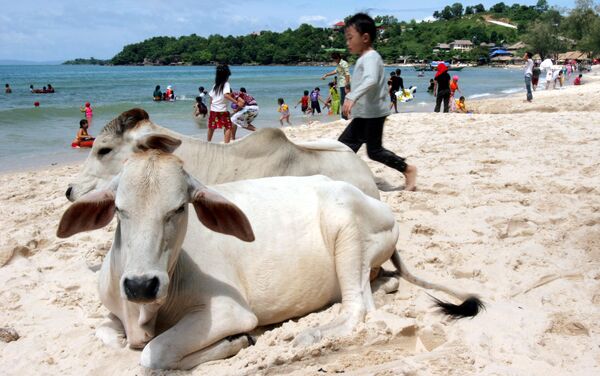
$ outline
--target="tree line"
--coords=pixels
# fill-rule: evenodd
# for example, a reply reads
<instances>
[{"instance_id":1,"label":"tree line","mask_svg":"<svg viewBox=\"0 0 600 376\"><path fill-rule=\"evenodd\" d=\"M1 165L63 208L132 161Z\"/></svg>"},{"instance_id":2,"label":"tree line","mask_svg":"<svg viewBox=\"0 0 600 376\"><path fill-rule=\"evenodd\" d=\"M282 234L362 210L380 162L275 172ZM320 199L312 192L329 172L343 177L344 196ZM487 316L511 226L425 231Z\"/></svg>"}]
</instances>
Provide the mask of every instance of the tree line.
<instances>
[{"instance_id":1,"label":"tree line","mask_svg":"<svg viewBox=\"0 0 600 376\"><path fill-rule=\"evenodd\" d=\"M430 22L399 21L393 16L376 16L375 21L381 26L375 46L387 62L396 62L401 57L409 57L417 59L439 59L458 58L464 60L475 60L488 55L488 47L479 47L481 43L509 44L524 40L533 52L546 56L572 49L576 49L593 54L600 54L600 7L592 0L576 0L574 9L560 10L549 6L546 0L540 0L533 6L514 4L509 6L502 2L496 4L487 9L481 4L465 7L457 2L433 13L434 20ZM159 36L125 46L122 51L108 61L81 59L65 62L69 64L85 63L123 65L144 64L182 64L201 65L223 62L231 64L255 64L259 65L313 63L329 61L330 50L346 48L343 31L339 29L314 27L306 23L295 29L288 29L282 32L263 31L243 36L231 36L212 35L204 37L193 34L188 36L174 37ZM451 42L456 39L470 40L475 46L474 50L458 53L454 51L433 51L438 44ZM487 18L516 24L516 30L487 22Z\"/></svg>"}]
</instances>

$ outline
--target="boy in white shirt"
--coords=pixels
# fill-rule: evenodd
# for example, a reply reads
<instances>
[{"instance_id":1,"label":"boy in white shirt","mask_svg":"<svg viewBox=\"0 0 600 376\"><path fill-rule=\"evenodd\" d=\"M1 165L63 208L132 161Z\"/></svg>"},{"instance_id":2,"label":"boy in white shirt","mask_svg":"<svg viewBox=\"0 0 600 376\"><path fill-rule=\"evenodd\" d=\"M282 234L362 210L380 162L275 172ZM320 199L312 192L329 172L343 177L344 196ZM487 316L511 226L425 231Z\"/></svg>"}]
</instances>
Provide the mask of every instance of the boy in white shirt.
<instances>
[{"instance_id":1,"label":"boy in white shirt","mask_svg":"<svg viewBox=\"0 0 600 376\"><path fill-rule=\"evenodd\" d=\"M416 181L417 171L416 167L405 163L405 159L384 148L382 144L383 127L386 117L391 113L388 104L388 90L382 58L371 46L376 36L376 28L373 18L363 13L358 13L350 18L346 24L345 34L349 51L360 56L356 63L352 78L353 88L347 95L343 105L342 116L353 118L338 140L348 146L355 152L359 150L363 143L367 143L367 154L371 159L382 163L401 172L405 177L405 190L412 191L416 189Z\"/></svg>"}]
</instances>

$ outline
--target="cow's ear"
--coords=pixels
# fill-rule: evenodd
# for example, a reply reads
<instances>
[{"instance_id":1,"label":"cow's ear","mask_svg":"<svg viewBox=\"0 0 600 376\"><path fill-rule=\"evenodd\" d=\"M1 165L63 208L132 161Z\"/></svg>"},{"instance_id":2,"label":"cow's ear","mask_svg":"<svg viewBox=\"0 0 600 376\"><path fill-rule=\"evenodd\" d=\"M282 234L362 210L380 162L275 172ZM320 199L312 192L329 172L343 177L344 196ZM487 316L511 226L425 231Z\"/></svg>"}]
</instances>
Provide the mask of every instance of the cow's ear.
<instances>
[{"instance_id":1,"label":"cow's ear","mask_svg":"<svg viewBox=\"0 0 600 376\"><path fill-rule=\"evenodd\" d=\"M181 145L182 141L176 138L164 134L150 133L152 134L147 134L141 137L137 140L136 145L138 149L143 151L152 149L156 150L160 150L166 153L172 153Z\"/></svg>"},{"instance_id":2,"label":"cow's ear","mask_svg":"<svg viewBox=\"0 0 600 376\"><path fill-rule=\"evenodd\" d=\"M216 232L234 236L246 242L251 242L256 239L249 221L245 214L233 203L218 193L204 186L191 178L193 182L190 188L190 200L194 207L198 218L203 225Z\"/></svg>"},{"instance_id":3,"label":"cow's ear","mask_svg":"<svg viewBox=\"0 0 600 376\"><path fill-rule=\"evenodd\" d=\"M110 223L115 213L115 198L113 190L103 190L99 191L93 191L83 196L69 207L63 215L60 221L57 231L57 237L62 238L66 238L78 233L102 228Z\"/></svg>"}]
</instances>

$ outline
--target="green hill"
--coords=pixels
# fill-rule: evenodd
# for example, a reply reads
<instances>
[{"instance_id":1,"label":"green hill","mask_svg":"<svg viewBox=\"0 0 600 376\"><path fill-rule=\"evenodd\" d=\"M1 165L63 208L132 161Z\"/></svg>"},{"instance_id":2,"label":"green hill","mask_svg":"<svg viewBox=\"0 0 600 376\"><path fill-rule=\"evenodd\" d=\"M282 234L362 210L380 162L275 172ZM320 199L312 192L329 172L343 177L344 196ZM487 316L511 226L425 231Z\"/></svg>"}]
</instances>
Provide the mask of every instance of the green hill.
<instances>
[{"instance_id":1,"label":"green hill","mask_svg":"<svg viewBox=\"0 0 600 376\"><path fill-rule=\"evenodd\" d=\"M536 6L496 4L486 11L482 4L464 8L459 2L433 13L435 20L428 22L399 22L394 16L376 16L376 22L381 25L376 47L387 62L396 62L402 56L417 59L445 59L457 57L463 60L473 60L488 56L488 47L481 47L481 43L510 44L523 40L527 41L534 51L545 54L561 52L581 40L589 52L600 50L600 37L594 38L600 28L600 21L592 0L579 0L583 5L571 11L569 16L564 16L556 10L550 8L545 0L539 0ZM341 29L314 27L304 23L296 29L288 29L282 32L263 31L243 36L230 36L212 35L205 38L195 34L178 37L153 37L142 42L128 45L110 60L111 64L120 65L137 64L156 64L160 65L179 64L201 65L222 62L233 64L295 64L328 61L331 49L345 49L344 35ZM439 43L449 43L455 40L466 40L473 43L474 48L468 51L433 51ZM509 27L488 22L490 19L514 25ZM565 38L563 34L574 39Z\"/></svg>"}]
</instances>

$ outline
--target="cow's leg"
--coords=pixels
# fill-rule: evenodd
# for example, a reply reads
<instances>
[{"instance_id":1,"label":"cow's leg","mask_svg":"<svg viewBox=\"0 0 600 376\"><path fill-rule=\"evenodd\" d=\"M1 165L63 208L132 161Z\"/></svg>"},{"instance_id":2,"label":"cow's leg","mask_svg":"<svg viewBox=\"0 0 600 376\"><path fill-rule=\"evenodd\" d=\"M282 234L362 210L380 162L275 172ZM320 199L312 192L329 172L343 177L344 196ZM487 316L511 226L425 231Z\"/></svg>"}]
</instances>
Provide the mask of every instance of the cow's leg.
<instances>
[{"instance_id":1,"label":"cow's leg","mask_svg":"<svg viewBox=\"0 0 600 376\"><path fill-rule=\"evenodd\" d=\"M349 335L358 324L363 321L368 308L374 307L372 299L368 302L365 298L366 294L371 294L370 285L370 266L365 262L364 243L361 238L361 231L357 228L355 223L349 223L339 229L334 247L335 266L342 297L342 309L338 318L327 324L319 327L309 329L299 334L294 341L294 345L306 345L314 343L325 337L337 337Z\"/></svg>"},{"instance_id":2,"label":"cow's leg","mask_svg":"<svg viewBox=\"0 0 600 376\"><path fill-rule=\"evenodd\" d=\"M251 344L249 338L244 335L231 339L227 338L219 341L201 350L186 356L180 360L176 368L185 370L190 369L198 365L209 361L223 359L233 356L243 349L247 347Z\"/></svg>"},{"instance_id":3,"label":"cow's leg","mask_svg":"<svg viewBox=\"0 0 600 376\"><path fill-rule=\"evenodd\" d=\"M214 297L206 309L186 314L176 325L158 336L148 343L142 352L140 364L145 367L156 369L189 369L205 361L218 359L231 356L245 346L244 340L237 340L227 343L225 337L249 332L257 326L258 320L245 304L233 300Z\"/></svg>"},{"instance_id":4,"label":"cow's leg","mask_svg":"<svg viewBox=\"0 0 600 376\"><path fill-rule=\"evenodd\" d=\"M104 344L114 348L121 348L125 346L126 342L126 337L125 330L120 319L111 313L106 321L101 324L96 330L95 336L100 339Z\"/></svg>"}]
</instances>

